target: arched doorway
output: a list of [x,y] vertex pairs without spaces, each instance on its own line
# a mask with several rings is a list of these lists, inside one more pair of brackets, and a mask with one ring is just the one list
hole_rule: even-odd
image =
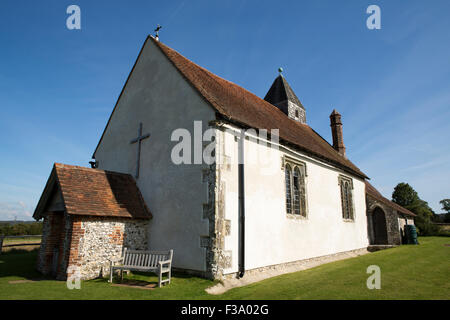
[[372,216],[373,236],[374,234],[373,240],[374,244],[388,244],[387,231],[386,219],[384,211],[379,207],[376,207],[373,211]]

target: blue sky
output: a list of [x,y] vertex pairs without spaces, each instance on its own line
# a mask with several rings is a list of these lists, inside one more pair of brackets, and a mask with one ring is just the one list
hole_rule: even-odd
[[[389,199],[396,183],[409,182],[436,212],[441,212],[439,200],[450,197],[450,36],[449,1],[401,0],[379,1],[350,0],[292,1],[70,1],[57,0],[24,1],[1,0],[0,8],[0,219],[30,219],[54,162],[87,166],[129,72],[146,37],[158,24],[162,24],[161,41],[207,69],[263,97],[277,74],[278,67],[284,67],[284,75],[306,108],[308,124],[331,142],[329,115],[334,107],[343,115],[344,140],[349,158],[371,178],[374,185]],[[81,30],[67,30],[66,25],[66,7],[75,3],[81,7]],[[369,30],[366,26],[366,7],[376,3],[381,9],[381,30]]]

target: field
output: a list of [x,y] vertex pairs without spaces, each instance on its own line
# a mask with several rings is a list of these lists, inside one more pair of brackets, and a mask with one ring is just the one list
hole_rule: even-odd
[[[377,252],[358,257],[322,265],[308,270],[287,274],[242,287],[233,289],[219,296],[208,295],[204,289],[215,284],[211,281],[185,275],[174,275],[171,285],[162,288],[146,289],[121,286],[112,286],[104,279],[99,279],[81,282],[81,290],[69,290],[65,282],[44,278],[34,270],[37,251],[25,252],[15,250],[0,255],[0,299],[182,299],[446,299],[450,299],[450,237],[424,237],[419,239],[420,246],[407,245]],[[369,265],[378,265],[381,271],[381,289],[368,290],[365,282],[369,276],[366,272]],[[156,277],[140,274],[126,276],[127,280],[137,280],[153,283],[157,281]]]
[[[39,237],[22,237],[20,238],[5,238],[3,241],[3,245],[2,252],[9,252],[9,251],[17,249],[29,251],[34,250],[39,247],[40,241],[41,243],[41,238]],[[11,247],[10,245],[20,245]],[[26,245],[26,244],[30,244],[31,245]]]

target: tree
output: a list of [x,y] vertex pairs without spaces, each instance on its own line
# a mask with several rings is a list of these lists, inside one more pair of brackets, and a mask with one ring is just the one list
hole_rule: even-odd
[[444,221],[442,222],[449,223],[450,221],[450,199],[444,199],[439,202],[442,206],[442,210],[446,211],[446,213],[444,217]]
[[396,203],[404,207],[406,207],[412,205],[418,201],[420,200],[418,194],[409,184],[401,182],[394,189],[394,191],[392,195],[392,200]]
[[440,229],[433,222],[435,214],[426,201],[421,200],[418,194],[409,184],[405,183],[399,183],[394,189],[392,196],[392,201],[406,208],[411,211],[417,215],[414,220],[417,227],[419,231],[420,235],[432,235],[437,233]]
[[42,222],[33,222],[31,223],[0,223],[0,235],[10,236],[17,235],[37,235],[42,234],[43,224]]
[[442,206],[442,210],[447,211],[447,213],[450,213],[450,199],[444,199],[439,202]]

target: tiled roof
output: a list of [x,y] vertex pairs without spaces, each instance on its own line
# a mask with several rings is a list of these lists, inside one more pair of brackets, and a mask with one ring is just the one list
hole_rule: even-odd
[[60,189],[65,209],[68,214],[73,215],[132,218],[143,218],[150,219],[152,215],[145,203],[133,177],[127,174],[56,163],[34,213],[33,217],[38,219],[44,215],[47,205],[54,191]]
[[370,196],[383,203],[388,206],[389,206],[398,211],[404,214],[412,216],[417,216],[409,210],[393,202],[382,196],[380,192],[373,186],[367,181],[365,181],[366,187],[366,193]]
[[240,125],[258,129],[278,129],[281,142],[292,144],[297,148],[315,157],[330,163],[340,168],[363,178],[368,178],[362,171],[346,158],[338,153],[332,146],[309,126],[288,118],[285,114],[272,104],[260,98],[243,88],[212,73],[189,60],[169,47],[149,36],[149,39],[155,43],[181,74],[199,93],[224,119]]

